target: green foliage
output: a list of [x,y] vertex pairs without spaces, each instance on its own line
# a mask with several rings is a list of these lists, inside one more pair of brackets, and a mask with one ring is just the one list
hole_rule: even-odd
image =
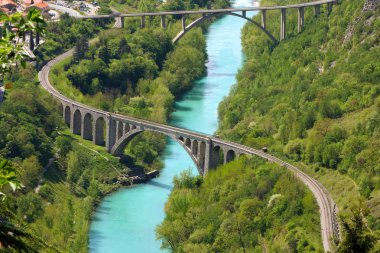
[[28,12],[26,17],[23,17],[21,13],[16,13],[9,16],[4,13],[0,10],[0,21],[3,27],[14,27],[16,32],[14,32],[9,29],[1,29],[0,48],[0,81],[2,81],[6,72],[9,72],[14,64],[21,63],[22,66],[25,67],[25,58],[26,56],[23,50],[23,43],[20,42],[20,38],[21,38],[29,31],[42,33],[45,31],[44,27],[45,23],[41,14],[39,10],[32,8]]
[[[261,252],[264,247],[270,252],[316,252],[321,251],[318,213],[315,208],[316,204],[311,193],[305,191],[304,186],[289,173],[274,165],[265,164],[261,161],[247,160],[243,158],[209,172],[204,181],[198,177],[193,177],[189,171],[184,172],[174,179],[175,187],[165,207],[166,217],[163,223],[157,227],[157,237],[163,240],[162,247],[170,249],[174,252]],[[288,187],[290,183],[292,187]]]
[[86,20],[77,19],[69,17],[70,16],[66,14],[62,14],[60,18],[59,22],[49,22],[46,29],[45,43],[38,47],[35,53],[37,57],[37,62],[42,64],[67,49],[71,48],[85,38],[91,38],[98,32],[106,27],[109,21],[95,21],[90,19]]
[[203,177],[199,175],[197,176],[192,176],[190,168],[189,170],[182,171],[179,176],[175,176],[173,180],[174,188],[177,189],[181,189],[185,188],[188,189],[199,188],[201,185],[203,181]]
[[341,217],[341,224],[344,232],[344,236],[337,249],[336,253],[348,253],[361,252],[366,253],[371,251],[376,242],[379,238],[369,229],[366,223],[364,216],[369,214],[367,210],[361,206],[355,206],[351,211],[352,213],[350,217]]
[[[0,188],[1,190],[4,186],[9,185],[12,189],[14,191],[20,188],[21,188],[21,184],[17,178],[17,174],[16,170],[9,161],[4,159],[0,158]],[[6,195],[2,192],[0,192],[0,196],[3,201]]]
[[20,217],[21,217],[27,221],[27,222],[31,222],[37,219],[42,213],[43,208],[42,207],[42,200],[40,196],[32,192],[29,192],[28,194],[20,196],[17,200],[17,211]]
[[[305,164],[329,185],[328,191],[334,192],[334,199],[346,199],[343,206],[339,206],[339,210],[347,210],[354,201],[350,201],[351,197],[356,196],[356,191],[373,203],[379,203],[378,193],[380,189],[380,152],[379,81],[380,65],[378,59],[380,54],[378,43],[379,29],[375,29],[380,10],[372,11],[363,11],[363,1],[342,1],[340,5],[335,5],[330,16],[323,10],[319,17],[309,19],[302,32],[298,34],[297,27],[297,12],[287,11],[287,39],[275,46],[258,28],[248,24],[244,27],[242,38],[247,60],[238,75],[238,81],[231,93],[219,106],[220,124],[220,135],[227,138],[259,148],[265,146],[278,155],[284,154],[287,158]],[[279,28],[278,14],[268,12],[267,26],[271,33],[276,35]],[[371,214],[375,219],[368,219],[368,226],[378,232],[379,205],[371,204]],[[261,2],[261,5],[296,3],[300,1],[271,0]],[[305,15],[311,17],[312,9],[306,9]],[[341,178],[350,183],[343,187]],[[336,170],[339,174],[330,171],[326,172],[324,168]],[[327,180],[328,175],[337,176]],[[340,192],[335,188],[339,184]],[[257,15],[256,22],[261,18]]]

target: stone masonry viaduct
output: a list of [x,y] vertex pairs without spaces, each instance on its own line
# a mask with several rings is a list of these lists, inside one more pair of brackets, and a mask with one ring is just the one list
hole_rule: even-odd
[[[104,146],[113,155],[117,156],[123,153],[126,146],[135,136],[144,131],[150,131],[160,133],[168,136],[180,144],[192,159],[200,175],[205,175],[208,171],[237,158],[241,155],[257,156],[284,167],[293,172],[312,192],[319,206],[320,211],[322,238],[323,244],[325,251],[331,251],[332,247],[331,242],[332,238],[340,238],[339,233],[339,226],[337,221],[335,204],[326,189],[314,179],[296,167],[276,157],[262,151],[236,143],[218,138],[214,136],[200,133],[180,128],[157,123],[101,110],[82,104],[66,97],[58,92],[52,85],[49,80],[49,76],[50,68],[55,64],[73,55],[73,49],[72,49],[52,60],[43,67],[38,76],[42,87],[50,93],[59,101],[62,106],[62,114],[64,121],[70,128],[73,134],[81,135],[83,139],[90,140],[96,145]],[[286,10],[290,6],[282,6],[280,7],[262,7],[243,9],[230,9],[224,12],[220,10],[208,10],[203,12],[213,15],[218,12],[225,14],[231,14],[236,11],[260,10],[277,9]],[[329,6],[337,0],[325,0],[316,2],[297,5],[293,8],[303,8],[307,6],[313,6],[319,10],[319,5],[326,2]],[[190,10],[185,12],[176,12],[171,14],[181,14],[202,13],[202,11],[191,12]],[[142,18],[151,14],[143,13],[145,14],[121,14],[120,16],[140,15]],[[154,15],[167,15],[169,14],[155,13]],[[281,20],[285,21],[283,13]],[[263,28],[265,29],[265,17]]]

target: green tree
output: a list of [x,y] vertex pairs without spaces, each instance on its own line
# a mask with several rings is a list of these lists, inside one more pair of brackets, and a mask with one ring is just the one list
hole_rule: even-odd
[[351,217],[341,217],[341,225],[343,229],[343,238],[338,247],[337,253],[354,253],[358,252],[367,253],[372,249],[376,242],[379,238],[372,232],[368,226],[364,216],[368,214],[368,210],[360,206],[355,206],[351,211]]
[[[26,55],[23,49],[23,43],[21,43],[21,39],[28,31],[42,33],[45,31],[44,27],[45,23],[40,13],[37,9],[32,8],[28,12],[27,16],[23,17],[21,13],[16,13],[10,16],[0,11],[0,20],[3,24],[3,27],[14,26],[16,31],[15,33],[10,30],[6,29],[2,29],[2,38],[0,41],[0,81],[2,81],[6,72],[10,71],[14,63],[19,63],[23,66],[25,66],[25,59]],[[17,43],[13,43],[14,40]]]

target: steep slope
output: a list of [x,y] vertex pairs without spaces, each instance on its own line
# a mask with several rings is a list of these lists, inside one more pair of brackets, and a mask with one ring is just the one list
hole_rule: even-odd
[[[343,1],[335,7],[330,15],[324,9],[318,18],[310,18],[313,14],[311,10],[306,11],[306,25],[301,34],[297,33],[297,12],[288,12],[287,39],[278,45],[274,45],[256,28],[250,25],[245,26],[242,38],[247,60],[238,77],[238,81],[231,93],[221,104],[219,109],[220,121],[219,135],[258,148],[269,146],[269,151],[305,165],[305,169],[321,181],[333,195],[335,201],[343,214],[350,209],[351,205],[359,202],[363,206],[368,205],[371,211],[367,221],[373,232],[380,229],[380,207],[379,203],[380,177],[380,64],[378,60],[380,55],[379,42],[379,0],[369,0],[367,1]],[[276,35],[279,30],[278,18],[273,15],[268,17],[268,26],[272,33]],[[263,5],[289,2],[288,1],[262,1]]]

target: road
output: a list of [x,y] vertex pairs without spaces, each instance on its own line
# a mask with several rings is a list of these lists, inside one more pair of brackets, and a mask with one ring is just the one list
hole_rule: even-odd
[[79,12],[70,8],[54,4],[50,3],[48,3],[49,8],[52,9],[59,11],[63,13],[67,13],[68,15],[72,17],[76,17],[77,18],[82,16]]

